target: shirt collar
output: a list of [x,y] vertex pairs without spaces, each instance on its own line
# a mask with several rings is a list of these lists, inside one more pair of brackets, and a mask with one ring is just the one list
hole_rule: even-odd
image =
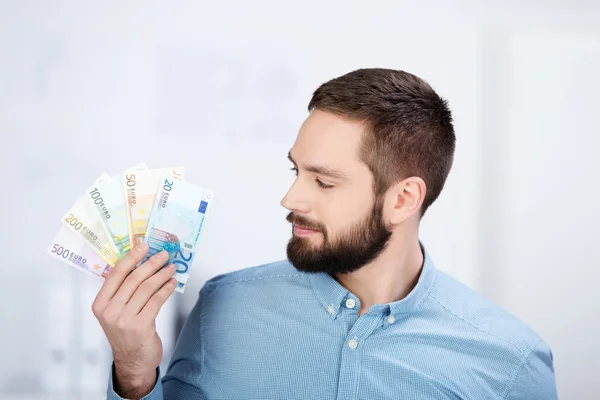
[[[369,309],[369,313],[378,313],[394,315],[396,319],[409,314],[416,310],[432,288],[435,280],[436,270],[430,256],[424,246],[419,242],[424,257],[424,261],[418,281],[416,285],[413,289],[405,298],[398,301],[386,304],[378,304],[374,305]],[[335,319],[338,315],[345,300],[349,298],[358,299],[331,276],[327,273],[315,273],[309,275],[312,287],[322,305],[331,317]]]

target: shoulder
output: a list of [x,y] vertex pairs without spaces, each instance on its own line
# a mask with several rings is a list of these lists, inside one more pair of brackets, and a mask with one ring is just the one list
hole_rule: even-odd
[[[205,338],[223,336],[223,330],[219,327],[228,326],[234,321],[245,329],[250,330],[254,327],[263,331],[272,330],[281,325],[283,321],[290,318],[294,319],[307,314],[311,308],[311,304],[318,304],[311,282],[307,274],[296,270],[287,260],[274,262],[235,271],[217,276],[207,281],[201,290],[197,304],[204,327]],[[290,307],[293,303],[297,307]],[[231,332],[234,336],[238,334]]]
[[265,264],[246,268],[219,275],[207,281],[202,289],[201,293],[208,294],[220,288],[234,289],[242,286],[246,287],[259,286],[263,284],[270,284],[277,280],[286,281],[304,279],[306,274],[299,271],[292,266],[288,260],[281,260]]
[[470,355],[477,354],[481,356],[465,360],[471,372],[475,369],[490,382],[493,387],[502,388],[505,399],[556,399],[554,378],[553,355],[549,346],[530,326],[506,310],[445,273],[436,270],[436,279],[423,308],[423,312],[430,315],[432,324],[439,330],[446,331],[451,340],[452,348],[459,353]]
[[530,326],[500,306],[448,275],[438,270],[436,274],[436,282],[430,293],[430,306],[436,308],[438,312],[444,314],[445,318],[452,321],[452,325],[460,329],[469,328],[481,336],[500,344],[508,350],[514,351],[522,361],[535,349],[544,344],[541,338]]

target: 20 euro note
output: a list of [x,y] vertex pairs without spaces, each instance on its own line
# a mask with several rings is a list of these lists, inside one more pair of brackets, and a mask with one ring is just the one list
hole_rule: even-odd
[[[122,185],[122,173],[103,181],[95,183],[94,185],[86,190],[88,200],[99,217],[103,228],[107,234],[112,245],[115,250],[118,259],[123,258],[130,249],[130,245],[127,214],[126,213],[126,200]],[[136,171],[147,169],[146,163],[143,163],[126,170],[126,173],[132,173]]]
[[127,217],[130,242],[132,247],[143,242],[152,210],[156,197],[160,182],[162,177],[167,176],[182,180],[184,176],[184,167],[175,167],[173,168],[149,169],[124,173],[123,185],[126,196],[126,201],[125,205]]
[[[112,245],[108,236],[103,228],[99,217],[85,195],[80,197],[62,219],[63,225],[91,246],[94,251],[104,260],[113,267],[119,259]],[[96,183],[100,183],[111,178],[110,176],[103,173]]]
[[176,291],[183,293],[194,260],[199,239],[205,222],[205,218],[212,202],[213,192],[190,183],[164,176],[161,181],[144,240],[149,246],[147,258],[163,250],[169,252],[169,262],[176,266],[175,276],[177,283]]
[[51,256],[71,266],[80,271],[100,279],[104,279],[113,267],[95,252],[79,237],[66,227],[62,225],[48,249],[47,253]]

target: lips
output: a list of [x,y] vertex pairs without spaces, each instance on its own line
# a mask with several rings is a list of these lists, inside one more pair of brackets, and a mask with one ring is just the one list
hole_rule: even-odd
[[[292,213],[289,213],[286,218],[287,221],[291,223],[293,227],[293,231],[294,235],[299,236],[306,236],[311,235],[317,233],[321,233],[325,234],[324,228],[320,227],[317,223],[313,223],[305,218],[296,215]],[[304,225],[305,222],[308,222],[308,224]],[[316,228],[312,228],[313,225]]]
[[293,229],[294,235],[299,236],[306,236],[314,234],[319,232],[320,231],[304,227],[294,224],[294,228]]
[[311,231],[316,231],[318,230],[307,227],[296,224],[294,224],[294,227],[295,229],[299,229]]

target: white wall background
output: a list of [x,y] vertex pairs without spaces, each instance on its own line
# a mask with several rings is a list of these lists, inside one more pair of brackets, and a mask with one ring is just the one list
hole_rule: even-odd
[[271,2],[180,2],[0,1],[0,167],[4,174],[0,204],[5,262],[0,263],[0,398],[102,398],[110,361],[105,343],[89,309],[98,284],[51,260],[45,253],[65,211],[101,171],[115,173],[144,160],[151,166],[186,165],[188,179],[216,191],[215,201],[188,289],[170,300],[159,324],[167,345],[173,341],[173,323],[178,310],[187,314],[205,280],[217,274],[283,258],[290,230],[279,202],[293,179],[288,169],[287,153],[304,118],[311,93],[320,83],[357,68],[374,66],[403,69],[423,77],[449,102],[454,114],[458,143],[455,165],[442,195],[423,221],[421,237],[439,267],[510,310],[537,330],[553,348],[560,399],[595,399],[600,388],[595,377],[600,369],[598,271],[600,264],[595,246],[600,236],[599,179],[599,140],[600,3],[590,1],[426,2]]

